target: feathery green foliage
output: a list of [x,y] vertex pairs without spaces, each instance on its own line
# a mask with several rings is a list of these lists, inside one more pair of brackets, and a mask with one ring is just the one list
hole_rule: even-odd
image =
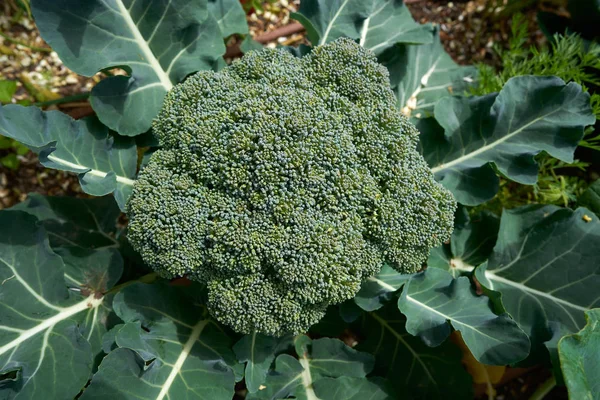
[[[496,48],[502,64],[499,70],[489,65],[482,64],[478,65],[479,78],[478,85],[471,88],[471,94],[482,95],[500,91],[506,82],[512,77],[525,75],[548,76],[558,76],[566,82],[575,82],[581,85],[584,91],[589,92],[591,96],[591,107],[596,119],[600,119],[600,44],[594,42],[588,43],[576,35],[555,35],[551,45],[540,48],[525,46],[529,35],[527,22],[522,14],[516,14],[513,18],[511,28],[512,33],[507,50]],[[541,167],[538,183],[532,186],[525,186],[502,180],[499,194],[486,208],[501,212],[502,208],[511,208],[534,202],[567,206],[572,205],[588,186],[587,182],[579,177],[558,172],[562,169],[584,169],[589,164],[578,161],[568,164],[542,153],[536,158]],[[586,130],[586,135],[579,145],[600,151],[600,135],[596,134],[593,125]]]
[[418,131],[397,111],[386,68],[378,64],[374,55],[347,38],[316,48],[302,59],[281,50],[255,51],[218,73],[200,72],[171,90],[153,127],[161,146],[140,175],[128,205],[130,219],[129,238],[147,263],[164,277],[184,276],[206,284],[209,290],[208,306],[214,317],[239,332],[258,332],[279,336],[289,332],[302,332],[322,318],[328,305],[342,302],[355,296],[363,280],[377,273],[385,262],[405,273],[416,272],[426,260],[430,249],[448,239],[452,229],[455,202],[451,194],[435,181],[426,163],[416,149]]

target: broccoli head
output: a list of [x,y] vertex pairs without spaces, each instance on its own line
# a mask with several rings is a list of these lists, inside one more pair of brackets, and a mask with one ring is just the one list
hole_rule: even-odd
[[216,319],[243,333],[257,332],[277,336],[305,331],[323,316],[327,307],[354,297],[363,280],[377,273],[385,262],[404,273],[416,272],[427,258],[429,249],[450,238],[456,204],[451,194],[435,181],[426,163],[416,149],[418,132],[397,109],[386,69],[378,64],[374,55],[346,38],[316,48],[302,59],[282,50],[267,49],[250,53],[219,72],[200,71],[172,89],[152,127],[161,145],[141,172],[128,204],[130,239],[145,261],[164,278],[182,276],[204,283],[208,289],[208,309]]

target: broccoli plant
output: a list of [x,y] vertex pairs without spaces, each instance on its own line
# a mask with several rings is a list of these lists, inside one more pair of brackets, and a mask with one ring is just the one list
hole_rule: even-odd
[[[541,364],[552,369],[554,377],[547,385],[566,382],[573,397],[598,397],[589,355],[598,350],[593,325],[600,300],[592,289],[600,284],[600,223],[593,211],[537,204],[503,211],[500,217],[482,207],[497,193],[500,178],[532,186],[537,178],[536,155],[543,151],[568,164],[587,127],[595,122],[589,95],[576,83],[551,76],[520,76],[507,80],[497,92],[480,96],[465,95],[477,81],[475,68],[457,66],[442,48],[437,27],[417,24],[401,0],[303,0],[295,16],[306,28],[311,47],[255,50],[228,65],[223,57],[230,35],[248,34],[244,10],[236,0],[32,0],[31,8],[41,34],[68,67],[84,76],[121,67],[128,75],[109,76],[94,87],[89,98],[96,115],[77,121],[60,112],[16,105],[0,106],[0,135],[19,141],[37,154],[42,165],[75,173],[90,199],[48,197],[31,193],[24,202],[0,213],[0,394],[7,399],[289,399],[338,399],[473,398],[473,383],[482,383],[480,370],[496,366]],[[580,201],[597,211],[593,194]],[[586,363],[585,372],[575,377],[577,360]]]

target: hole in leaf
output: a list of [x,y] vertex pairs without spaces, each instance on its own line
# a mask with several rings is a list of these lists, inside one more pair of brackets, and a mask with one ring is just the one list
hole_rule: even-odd
[[21,368],[13,368],[15,369],[10,369],[2,371],[0,371],[0,382],[7,381],[17,381],[20,379],[21,375]]

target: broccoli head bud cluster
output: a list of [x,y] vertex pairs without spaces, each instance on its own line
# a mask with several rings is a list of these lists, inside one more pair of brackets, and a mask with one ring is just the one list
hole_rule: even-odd
[[130,239],[145,261],[164,278],[183,276],[207,284],[209,309],[216,319],[243,333],[258,332],[273,336],[303,332],[322,318],[327,307],[354,297],[363,280],[377,273],[385,262],[404,273],[416,272],[426,260],[430,249],[450,238],[456,204],[451,194],[435,181],[426,163],[416,149],[419,132],[397,111],[386,68],[378,64],[374,55],[347,38],[318,47],[301,59],[285,51],[267,49],[250,53],[219,72],[200,71],[170,91],[153,127],[161,145],[141,172],[128,204]]

